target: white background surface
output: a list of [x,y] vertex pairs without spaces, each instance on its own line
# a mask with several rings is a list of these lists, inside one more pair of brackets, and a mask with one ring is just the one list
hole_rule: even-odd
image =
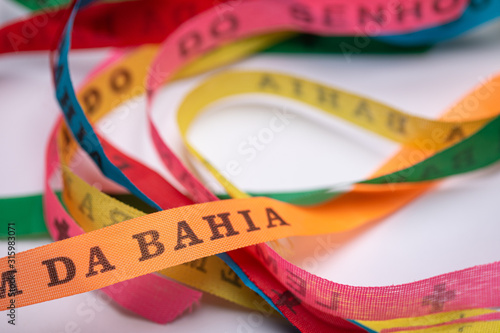
[[[384,220],[347,234],[321,236],[323,241],[334,245],[327,259],[314,258],[314,250],[322,243],[314,238],[294,239],[295,248],[302,251],[290,259],[314,273],[337,282],[353,285],[372,286],[406,283],[455,270],[499,260],[500,207],[499,203],[500,165],[443,182],[438,189],[421,197]],[[330,185],[340,181],[357,180],[367,176],[398,148],[393,143],[349,126],[338,120],[307,118],[315,111],[277,99],[259,99],[249,104],[244,102],[213,108],[195,124],[190,136],[197,147],[222,170],[229,160],[237,159],[242,165],[243,171],[231,179],[240,187],[250,190],[291,190]],[[236,68],[282,71],[299,75],[371,97],[414,114],[435,117],[485,78],[500,71],[500,24],[494,24],[473,34],[442,44],[423,54],[382,56],[353,56],[349,59],[341,55],[259,55],[238,64]],[[36,193],[42,190],[43,154],[48,133],[58,113],[49,72],[48,56],[45,52],[28,54],[0,56],[0,154],[6,158],[0,162],[0,197]],[[123,332],[147,331],[152,332],[294,332],[287,323],[278,319],[268,319],[257,327],[246,324],[249,314],[247,310],[208,295],[204,296],[201,305],[167,326],[150,323],[103,300],[99,292],[91,292],[24,308],[17,309],[16,327],[7,324],[6,312],[0,313],[0,332],[71,332],[66,326],[76,325],[76,332],[103,332],[108,329]],[[120,147],[163,172],[147,136],[143,105],[139,105],[124,121],[115,122],[115,128],[108,136]],[[237,146],[269,125],[274,109],[285,107],[299,115],[249,162],[238,151]],[[155,106],[155,117],[169,141],[175,144],[175,127],[172,122],[173,112],[183,96],[199,79],[172,84],[161,94]],[[106,50],[73,52],[71,56],[72,77],[78,84],[92,67],[107,54]],[[0,23],[19,15],[23,12],[4,0],[0,0]],[[18,240],[18,252],[50,242],[48,238]],[[76,310],[93,299],[99,303],[92,318],[80,315]],[[0,255],[6,255],[7,243],[0,240]]]

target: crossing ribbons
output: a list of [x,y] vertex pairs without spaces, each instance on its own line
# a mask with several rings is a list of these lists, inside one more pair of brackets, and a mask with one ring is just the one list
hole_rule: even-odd
[[[253,73],[222,74],[213,78],[222,94],[213,98],[189,99],[179,113],[180,129],[185,134],[191,121],[206,103],[225,96],[259,90],[317,104],[319,93],[331,105],[334,93],[343,106],[330,111],[361,126],[408,145],[403,154],[412,152],[437,129],[444,131],[440,139],[433,138],[434,147],[421,154],[418,162],[397,168],[392,164],[371,179],[353,184],[355,191],[345,194],[335,185],[312,193],[295,195],[293,199],[307,205],[296,205],[268,197],[251,197],[228,182],[195,151],[190,149],[217,177],[235,199],[219,200],[198,181],[164,143],[149,111],[149,124],[154,143],[165,165],[189,194],[189,199],[167,184],[154,188],[158,184],[137,181],[138,175],[126,170],[126,160],[98,138],[78,101],[70,80],[67,62],[71,29],[78,9],[90,2],[77,2],[71,11],[54,64],[54,76],[58,97],[69,131],[107,177],[122,185],[154,210],[166,209],[146,216],[136,211],[115,211],[107,217],[96,218],[102,225],[84,228],[88,233],[63,227],[63,210],[48,210],[49,229],[60,241],[47,246],[18,253],[16,267],[10,267],[8,257],[0,260],[1,285],[0,306],[5,305],[14,296],[18,307],[108,286],[213,255],[219,255],[232,270],[232,274],[270,303],[300,329],[322,331],[358,331],[363,324],[343,320],[381,320],[420,316],[428,313],[498,306],[496,262],[400,286],[364,288],[341,285],[316,277],[287,262],[263,242],[296,235],[309,235],[347,230],[384,215],[407,202],[431,185],[410,183],[436,179],[486,166],[498,160],[499,124],[489,108],[497,98],[493,90],[480,102],[485,118],[477,120],[438,122],[411,117],[373,101],[344,102],[354,96],[301,80],[290,89],[283,87],[296,79],[277,74]],[[256,0],[242,3],[229,13],[222,14],[210,9],[174,30],[161,47],[149,71],[147,83],[136,94],[146,90],[150,107],[158,88],[184,65],[200,54],[233,40],[258,34],[294,30],[316,33],[354,33],[358,27],[368,27],[356,21],[356,9],[367,4],[353,1],[345,9],[347,25],[338,27],[317,18],[325,14],[325,3],[303,4],[278,1],[266,2]],[[394,20],[379,22],[377,26],[388,33],[411,31],[418,22],[404,19],[400,7]],[[85,219],[94,220],[93,196],[77,191],[85,194],[79,205],[69,209],[84,226]],[[130,72],[113,71],[110,90],[122,93],[129,89]],[[351,209],[356,197],[373,194],[362,215]],[[90,117],[100,97],[94,90],[88,99],[81,99]],[[444,8],[421,5],[426,17]],[[66,169],[66,189],[79,181]],[[56,160],[54,143],[50,144],[48,153],[51,160]],[[170,202],[161,202],[160,190],[168,192]],[[230,84],[239,74],[247,84]],[[6,284],[15,285],[13,295],[5,293]],[[236,59],[251,51],[234,57],[222,58],[223,63]],[[487,144],[491,147],[478,153],[476,148]],[[56,168],[49,163],[47,179]],[[208,84],[193,92],[202,95]],[[493,313],[477,318],[497,319]],[[72,192],[68,189],[65,200],[70,203]],[[445,17],[452,18],[457,13],[451,9]],[[494,86],[497,81],[493,78],[488,87]],[[398,189],[398,200],[391,190]],[[261,12],[264,5],[269,12]]]

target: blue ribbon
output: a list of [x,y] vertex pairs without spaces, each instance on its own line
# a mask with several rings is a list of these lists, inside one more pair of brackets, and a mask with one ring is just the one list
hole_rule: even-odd
[[[97,0],[77,0],[70,14],[59,44],[57,61],[54,67],[54,76],[56,87],[56,97],[62,109],[66,123],[82,149],[89,155],[106,177],[125,187],[133,194],[154,208],[161,210],[159,206],[135,186],[107,157],[94,131],[77,99],[70,77],[68,62],[68,57],[71,41],[71,33],[78,10]],[[500,16],[500,0],[472,0],[462,17],[453,22],[440,26],[404,35],[379,37],[378,39],[388,43],[409,46],[432,44],[455,37],[481,24]],[[241,269],[226,253],[218,255],[238,276],[246,286],[255,291],[277,311],[283,315],[270,298],[260,289],[255,285]],[[376,332],[353,320],[348,320],[369,332]]]

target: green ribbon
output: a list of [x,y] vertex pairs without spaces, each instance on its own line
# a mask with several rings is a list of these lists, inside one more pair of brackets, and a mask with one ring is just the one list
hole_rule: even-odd
[[[500,115],[487,124],[479,131],[467,138],[410,167],[382,176],[358,182],[360,184],[381,184],[430,181],[476,170],[490,165],[500,160]],[[5,237],[7,233],[7,223],[16,221],[16,229],[17,235],[47,234],[43,218],[42,195],[33,195],[22,197],[0,199],[0,237]],[[329,200],[341,194],[341,192],[331,188],[309,191],[277,193],[251,193],[252,196],[266,196],[286,202],[303,205],[315,204]],[[114,195],[115,198],[146,212],[152,212],[150,207],[131,195]],[[222,199],[226,199],[228,195],[218,195]]]

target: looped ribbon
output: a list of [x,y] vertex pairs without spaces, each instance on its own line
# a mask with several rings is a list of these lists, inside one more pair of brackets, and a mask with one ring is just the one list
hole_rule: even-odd
[[[153,141],[165,165],[190,196],[186,197],[152,171],[122,154],[95,134],[89,120],[96,111],[96,90],[86,90],[81,97],[88,119],[73,90],[67,64],[71,30],[77,11],[91,1],[77,1],[72,8],[54,63],[54,75],[57,93],[68,128],[61,128],[60,140],[65,186],[64,199],[72,216],[65,212],[50,188],[49,178],[56,170],[58,157],[54,132],[47,151],[46,209],[49,232],[61,242],[17,254],[19,261],[15,271],[9,269],[7,257],[0,260],[2,278],[14,277],[20,291],[15,296],[18,307],[112,285],[121,286],[126,293],[106,289],[117,302],[153,320],[163,322],[173,319],[199,298],[198,293],[150,273],[163,269],[162,274],[175,278],[176,274],[184,280],[193,266],[177,269],[179,264],[201,260],[195,265],[217,267],[255,291],[301,330],[354,331],[367,329],[364,324],[353,320],[383,321],[390,319],[421,316],[436,312],[497,306],[495,273],[497,263],[472,268],[401,286],[366,288],[343,286],[314,276],[288,262],[263,242],[294,235],[310,235],[348,230],[393,211],[433,185],[429,183],[413,183],[433,180],[487,166],[498,159],[498,128],[498,119],[492,111],[497,101],[494,93],[487,96],[478,108],[484,118],[467,121],[434,121],[410,116],[381,104],[305,80],[276,73],[222,73],[198,87],[179,109],[178,117],[180,132],[185,135],[191,122],[208,103],[230,95],[252,92],[275,94],[310,104],[406,145],[400,156],[408,156],[418,148],[425,148],[418,163],[396,166],[391,162],[372,178],[353,184],[350,192],[344,193],[338,185],[319,190],[252,197],[229,182],[185,140],[186,146],[220,182],[235,200],[218,200],[180,161],[162,139],[151,115],[151,106],[156,90],[187,62],[223,43],[242,38],[250,38],[230,50],[231,45],[208,60],[208,69],[236,60],[282,38],[284,29],[318,33],[355,33],[355,20],[340,29],[303,18],[304,13],[318,13],[325,4],[321,1],[302,6],[282,1],[244,1],[231,12],[222,16],[215,10],[208,10],[172,31],[161,47],[149,70],[136,64],[153,58],[157,49],[146,46],[123,58],[123,63],[142,71],[137,77],[147,77],[146,86],[127,86],[128,74],[116,67],[102,73],[102,78],[113,78],[110,95],[127,91],[137,94],[147,91],[149,124]],[[123,204],[90,187],[67,167],[75,151],[72,135],[107,177],[123,186],[152,209],[163,211],[147,215]],[[386,33],[407,32],[434,20],[448,20],[460,13],[466,2],[456,1],[456,9],[434,17],[427,0],[426,23],[389,21],[382,27]],[[156,306],[171,304],[162,300],[141,312],[134,294],[161,292],[160,299],[179,295],[182,305],[155,312]],[[497,314],[486,311],[472,313],[468,319],[455,319],[450,315],[437,323],[495,319]],[[370,200],[362,215],[352,211],[353,204],[369,196]],[[48,269],[50,282],[38,275],[40,264]],[[244,289],[250,303],[255,307],[255,295],[248,289]],[[435,130],[442,130],[441,139],[427,140]],[[59,277],[57,267],[66,267],[66,278]],[[275,32],[270,39],[250,36]],[[342,217],[341,223],[329,223],[335,215]],[[353,9],[366,4],[360,1],[350,3]],[[489,87],[499,84],[496,78],[487,83]],[[112,104],[104,105],[102,113],[109,111]],[[108,202],[96,210],[95,202]],[[439,307],[433,305],[443,298],[447,299]],[[8,297],[0,298],[0,306],[8,301]],[[154,289],[141,290],[145,283]],[[262,14],[263,6],[272,10]],[[275,12],[290,14],[276,17]],[[218,255],[225,263],[209,255]],[[122,253],[136,254],[125,258]],[[261,20],[253,20],[259,12]],[[489,147],[478,152],[477,147]],[[493,297],[484,300],[485,293]]]

